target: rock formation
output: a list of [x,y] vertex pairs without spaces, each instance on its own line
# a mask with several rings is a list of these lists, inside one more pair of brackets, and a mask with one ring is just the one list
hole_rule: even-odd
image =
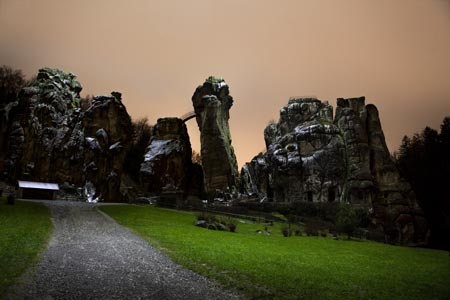
[[62,183],[67,182],[80,186],[89,181],[93,182],[98,194],[106,201],[116,202],[121,201],[120,180],[124,156],[129,146],[132,135],[131,119],[121,101],[119,92],[107,97],[103,96],[94,98],[92,105],[84,112],[80,106],[80,93],[82,87],[73,74],[64,72],[56,69],[45,68],[40,70],[36,79],[31,85],[22,89],[17,104],[8,115],[8,124],[9,140],[3,176],[11,182],[18,179]]
[[[313,98],[293,98],[281,109],[279,122],[270,124],[264,131],[267,152],[258,154],[251,162],[244,165],[239,178],[228,122],[233,99],[229,94],[228,85],[220,78],[210,77],[194,93],[192,100],[198,125],[201,133],[201,150],[202,166],[192,163],[192,152],[188,134],[183,120],[176,118],[162,118],[157,122],[140,170],[140,177],[146,192],[156,195],[174,194],[185,202],[191,195],[198,199],[205,188],[209,195],[232,193],[239,191],[251,197],[282,203],[303,201],[316,202],[341,202],[365,209],[371,214],[371,230],[383,234],[388,242],[399,244],[420,244],[425,242],[428,229],[424,216],[408,183],[401,178],[389,154],[376,107],[365,103],[365,98],[338,99],[335,118],[332,106]],[[91,197],[98,197],[109,202],[123,201],[122,187],[125,160],[132,143],[133,131],[131,120],[118,92],[113,92],[111,96],[99,96],[82,106],[80,96],[81,86],[73,74],[54,69],[40,69],[36,79],[21,90],[17,100],[2,102],[0,107],[1,141],[0,172],[3,178],[12,183],[19,179],[49,182],[67,183],[78,186],[88,186]]]
[[[72,124],[79,122],[80,112],[79,106],[81,86],[73,74],[51,69],[41,69],[34,84],[23,89],[19,96],[19,103],[11,112],[11,127],[10,131],[8,158],[5,165],[6,173],[12,178],[29,178],[38,181],[55,181],[55,179],[80,181],[79,174],[70,171],[71,167],[80,167],[80,149],[83,143],[82,132]],[[61,158],[64,162],[64,167],[52,163]],[[70,152],[70,156],[65,160],[64,154]],[[62,174],[64,168],[68,170],[67,174]]]
[[90,181],[97,187],[97,193],[101,195],[105,202],[118,202],[122,201],[122,195],[120,191],[121,181],[121,177],[123,173],[123,166],[126,154],[131,145],[133,132],[131,120],[121,100],[121,93],[113,92],[111,96],[100,96],[94,97],[92,105],[85,111],[82,121],[82,127],[84,130],[85,149],[84,154],[84,173],[86,180]]
[[225,192],[232,193],[237,190],[238,178],[238,172],[236,159],[232,145],[228,122],[229,118],[229,110],[233,103],[233,99],[229,94],[229,90],[228,86],[222,78],[209,77],[204,84],[198,87],[192,97],[197,123],[201,133],[201,151],[202,165],[204,174],[205,188],[208,193],[212,194],[219,190]]
[[182,120],[177,118],[159,118],[157,123],[153,128],[153,134],[145,156],[144,161],[141,165],[141,180],[144,186],[145,190],[157,194],[161,193],[163,187],[170,187],[176,190],[186,191],[187,187],[187,175],[190,169],[192,152],[189,138],[186,127]]
[[178,118],[159,118],[155,126],[153,126],[153,134],[140,170],[141,182],[145,191],[151,194],[160,196],[159,204],[171,207],[176,206],[193,205],[198,201],[203,189],[203,173],[200,165],[192,163],[192,150],[186,126],[182,120]]
[[276,202],[295,202],[299,201],[326,202],[338,201],[367,209],[371,214],[371,230],[384,234],[388,242],[399,244],[420,244],[426,241],[427,226],[422,212],[418,206],[409,184],[400,177],[387,149],[377,110],[374,105],[365,105],[365,98],[337,99],[336,116],[333,120],[333,108],[328,104],[312,98],[290,98],[288,105],[281,109],[279,122],[271,124],[264,131],[267,153],[257,155],[251,162],[244,165],[241,172],[240,191],[261,198],[266,197]]
[[[266,128],[264,133],[267,150],[265,157],[267,162],[270,181],[268,196],[278,202],[307,201],[333,201],[340,196],[341,181],[345,170],[344,166],[343,143],[340,137],[338,128],[333,124],[332,115],[332,107],[316,99],[303,98],[299,99],[294,98],[289,101],[288,105],[280,110],[280,120],[278,124],[271,124]],[[260,157],[260,165],[265,164]]]

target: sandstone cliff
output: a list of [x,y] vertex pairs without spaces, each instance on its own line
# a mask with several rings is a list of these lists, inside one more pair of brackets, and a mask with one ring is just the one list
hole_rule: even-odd
[[146,152],[144,161],[141,165],[141,180],[146,191],[159,194],[164,187],[171,187],[177,190],[185,191],[187,187],[187,176],[190,167],[192,151],[186,126],[181,119],[175,118],[162,118],[157,120],[157,124],[153,128],[152,138]]
[[350,203],[355,206],[367,209],[371,214],[371,230],[383,233],[388,242],[399,244],[420,244],[426,241],[427,225],[422,212],[418,206],[409,184],[401,178],[391,158],[386,145],[377,110],[374,105],[365,105],[365,98],[338,99],[337,104],[336,115],[333,119],[333,108],[328,104],[312,98],[290,98],[288,105],[281,109],[279,122],[271,124],[264,131],[267,152],[257,156],[243,167],[241,172],[240,189],[243,193],[261,198],[265,197],[276,202],[294,202],[298,201]]
[[83,173],[86,180],[91,181],[97,188],[97,192],[106,202],[118,202],[122,201],[122,195],[120,189],[125,157],[131,145],[133,134],[133,130],[130,118],[122,102],[120,93],[113,92],[111,96],[102,96],[94,97],[92,104],[84,113],[81,125],[84,131],[84,135],[85,139]]
[[87,181],[92,181],[97,190],[97,194],[105,201],[121,201],[120,185],[124,156],[130,144],[132,133],[131,120],[121,101],[119,92],[112,96],[103,96],[94,98],[92,105],[84,112],[80,105],[80,93],[82,87],[73,74],[64,72],[56,69],[45,68],[40,69],[36,79],[32,84],[21,91],[18,102],[8,114],[8,130],[9,134],[6,159],[2,173],[5,179],[12,182],[18,179],[62,183],[67,182],[80,186],[84,185]]
[[192,97],[192,101],[196,115],[196,119],[201,135],[201,151],[202,165],[204,173],[205,188],[208,193],[212,194],[218,190],[225,192],[232,193],[236,191],[238,183],[238,172],[237,163],[233,148],[231,144],[231,137],[228,123],[229,117],[229,111],[233,103],[233,99],[229,93],[229,87],[222,78],[209,77],[202,85],[198,87]]
[[142,186],[145,192],[159,196],[158,203],[163,206],[174,207],[178,207],[198,205],[203,189],[203,174],[201,166],[192,162],[192,150],[186,126],[182,120],[178,118],[159,118],[155,126],[153,126],[153,134],[145,155],[144,161],[141,165],[140,174]]

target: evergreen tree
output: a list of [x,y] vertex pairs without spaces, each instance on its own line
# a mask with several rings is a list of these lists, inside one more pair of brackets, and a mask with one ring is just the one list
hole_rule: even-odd
[[397,160],[397,164],[402,174],[410,183],[417,197],[419,204],[424,211],[431,228],[431,242],[432,246],[440,248],[450,249],[450,117],[445,117],[442,123],[440,133],[430,127],[426,127],[420,134],[416,134],[411,138],[404,136],[398,152]]

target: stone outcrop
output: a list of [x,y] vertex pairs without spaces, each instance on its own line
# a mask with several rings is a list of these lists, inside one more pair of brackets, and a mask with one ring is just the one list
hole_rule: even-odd
[[120,189],[120,177],[122,173],[124,156],[129,147],[132,135],[131,119],[121,101],[119,92],[109,96],[95,97],[91,106],[85,112],[80,107],[80,93],[82,87],[73,74],[64,72],[56,69],[45,68],[40,70],[35,82],[21,91],[17,105],[13,108],[9,115],[9,140],[3,176],[11,182],[18,179],[62,183],[66,182],[80,186],[84,185],[88,180],[93,182],[99,196],[105,201],[115,202],[122,200]]
[[82,121],[82,127],[84,130],[84,140],[85,144],[84,159],[84,174],[86,179],[94,184],[97,188],[97,193],[107,202],[122,202],[122,195],[120,191],[124,160],[127,153],[131,145],[133,134],[133,130],[130,118],[122,102],[120,93],[113,92],[111,96],[100,96],[94,97],[92,104],[84,113]]
[[399,244],[418,244],[426,242],[427,225],[422,212],[418,206],[409,184],[402,179],[391,158],[386,145],[377,110],[374,105],[365,105],[365,97],[348,99],[338,99],[335,119],[333,116],[333,108],[328,104],[312,98],[290,98],[288,105],[281,109],[279,122],[271,124],[264,131],[267,152],[257,156],[243,167],[241,172],[240,189],[244,194],[256,196],[261,199],[265,197],[276,202],[295,202],[299,201],[322,202],[337,202],[350,203],[357,207],[364,208],[371,213],[371,230],[382,233],[388,242]]
[[165,206],[171,207],[189,205],[195,205],[199,202],[200,196],[203,190],[203,172],[201,166],[192,162],[192,150],[186,126],[182,120],[178,118],[159,118],[155,126],[153,126],[153,133],[140,170],[141,181],[144,191],[160,197],[159,204]]
[[[5,166],[6,172],[10,178],[28,178],[38,181],[54,181],[58,178],[80,181],[79,175],[69,171],[71,167],[80,168],[80,149],[83,143],[82,132],[72,125],[79,121],[81,111],[79,106],[81,86],[72,74],[58,70],[48,69],[41,69],[34,84],[23,89],[19,96],[19,103],[11,113],[11,125],[9,142],[8,157]],[[64,167],[53,163],[60,158],[65,160],[64,154],[71,152]],[[69,176],[60,173],[65,166],[68,170]]]
[[305,201],[333,201],[339,198],[341,191],[343,174],[345,170],[343,151],[344,146],[337,127],[333,124],[332,115],[332,107],[316,99],[304,98],[294,98],[289,100],[288,105],[280,110],[280,119],[278,124],[271,124],[266,128],[264,133],[267,150],[265,157],[270,167],[268,167],[270,181],[269,190],[269,197],[278,202]]
[[370,156],[370,168],[376,187],[372,204],[373,212],[373,226],[386,234],[389,242],[400,244],[417,243],[422,244],[428,237],[428,225],[422,210],[418,205],[415,195],[411,188],[410,184],[401,176],[390,156],[385,140],[380,121],[377,108],[373,105],[367,105],[367,128],[369,133],[368,137]]
[[159,118],[157,123],[153,128],[153,134],[145,156],[144,161],[141,165],[141,180],[146,191],[157,194],[161,193],[164,187],[175,189],[183,192],[187,190],[188,176],[192,163],[191,160],[192,152],[189,138],[186,126],[180,118]]
[[229,111],[233,103],[233,99],[229,94],[229,87],[222,78],[209,77],[204,84],[198,87],[192,97],[192,101],[196,115],[196,120],[201,133],[201,154],[205,188],[209,194],[214,193],[219,190],[223,192],[232,193],[237,191],[238,181],[238,175],[237,162],[231,142],[230,130],[228,122],[229,118]]

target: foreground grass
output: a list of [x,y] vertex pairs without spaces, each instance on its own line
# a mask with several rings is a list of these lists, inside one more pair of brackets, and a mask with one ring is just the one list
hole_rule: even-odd
[[6,198],[0,198],[0,299],[6,288],[14,282],[35,260],[38,254],[44,247],[49,236],[52,227],[49,210],[44,206],[38,203],[16,201],[15,205],[6,205]]
[[213,231],[193,226],[195,218],[192,214],[161,209],[149,206],[102,206],[101,210],[107,213],[123,225],[132,229],[150,243],[166,253],[178,263],[203,275],[220,281],[223,285],[235,288],[251,299],[450,299],[450,259],[447,252],[427,249],[417,249],[392,246],[374,242],[362,241],[333,240],[329,238],[313,237],[282,237],[278,225],[268,228],[273,232],[272,236],[257,235],[256,230],[264,228],[259,224],[239,224],[236,233]]

